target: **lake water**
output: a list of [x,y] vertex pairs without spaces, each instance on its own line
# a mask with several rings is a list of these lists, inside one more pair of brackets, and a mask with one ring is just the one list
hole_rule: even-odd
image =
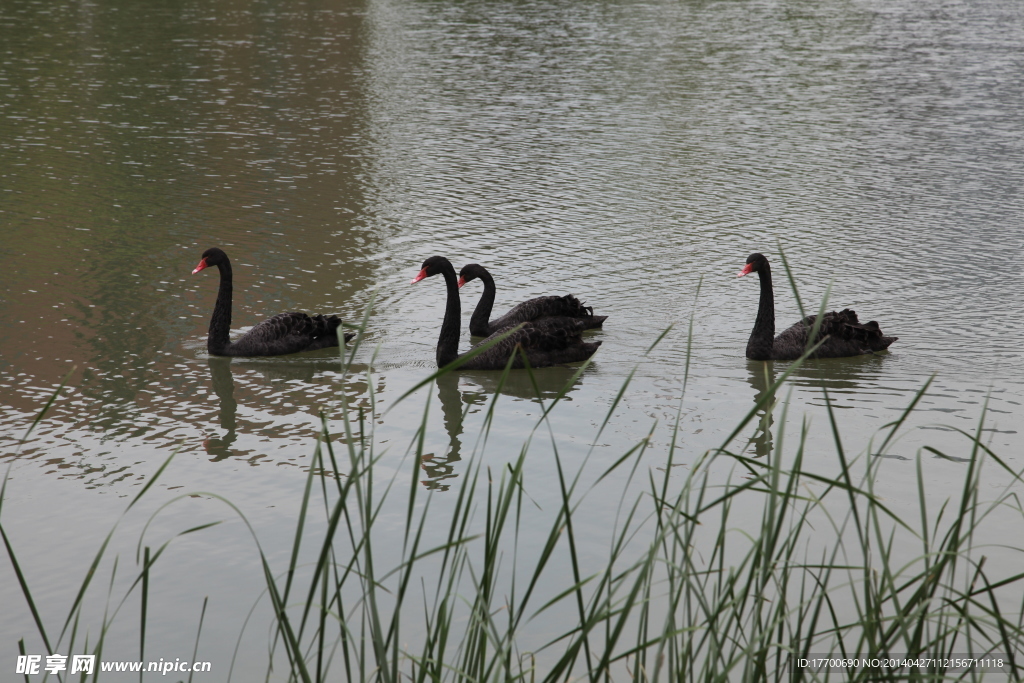
[[[161,503],[193,490],[222,494],[246,513],[272,561],[285,563],[322,411],[337,432],[340,395],[368,410],[373,389],[381,472],[408,486],[408,449],[430,399],[420,479],[441,519],[468,467],[497,380],[493,373],[467,372],[428,385],[400,404],[394,400],[431,373],[445,298],[439,278],[408,284],[428,255],[487,265],[498,282],[497,313],[532,295],[574,293],[609,319],[591,338],[604,344],[552,417],[563,461],[609,464],[650,433],[641,469],[663,468],[678,413],[677,463],[687,464],[720,445],[765,389],[765,365],[743,358],[759,300],[756,280],[734,277],[752,251],[766,252],[774,265],[779,329],[800,316],[779,255],[785,252],[804,304],[814,310],[830,286],[830,307],[851,307],[900,339],[886,355],[808,363],[788,383],[791,420],[810,419],[810,468],[835,471],[822,387],[830,392],[848,450],[858,452],[935,376],[901,440],[889,448],[877,490],[897,508],[913,511],[917,449],[928,444],[966,458],[969,443],[948,428],[975,429],[987,402],[984,443],[1019,470],[1024,464],[1024,317],[1024,125],[1024,14],[1012,1],[706,2],[450,2],[400,0],[275,3],[232,0],[143,3],[6,0],[0,13],[0,464],[9,474],[1,519],[46,619],[58,631],[93,556],[127,505],[173,452],[178,454],[139,509],[126,514],[110,550],[131,565],[142,526]],[[242,622],[264,586],[250,537],[224,506],[201,496],[180,501],[157,517],[147,544],[216,518],[228,523],[175,541],[154,574],[149,638],[164,658],[189,657],[204,595],[211,596],[201,653],[226,672]],[[353,375],[342,377],[335,352],[232,361],[207,357],[204,338],[216,291],[216,272],[189,273],[207,247],[222,246],[235,264],[234,330],[288,309],[338,314],[355,324],[373,301]],[[541,412],[529,381],[517,374],[500,399],[483,463],[496,469],[515,458]],[[0,562],[0,668],[14,662],[19,637],[43,649],[9,562]],[[550,445],[539,444],[527,459],[525,485],[540,508],[559,505]],[[928,497],[939,502],[958,494],[967,464],[923,454]],[[245,641],[235,680],[254,680],[265,670],[266,626]],[[576,531],[598,555],[614,512],[596,500]],[[113,651],[134,653],[137,606],[112,631]],[[732,446],[768,457],[773,437],[751,425]],[[63,379],[68,386],[24,444],[17,442]],[[549,398],[573,373],[554,367],[538,374]],[[462,289],[464,327],[482,288],[473,282]],[[636,372],[599,440],[593,439],[626,379]]]

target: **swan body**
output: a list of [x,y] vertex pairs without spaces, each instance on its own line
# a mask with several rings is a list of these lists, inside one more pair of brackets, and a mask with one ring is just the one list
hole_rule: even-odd
[[470,333],[475,336],[489,336],[500,330],[522,323],[556,317],[568,317],[583,321],[585,330],[600,327],[608,316],[594,316],[592,307],[584,306],[578,299],[571,295],[559,296],[544,296],[530,299],[515,306],[505,314],[493,320],[489,320],[495,299],[496,289],[493,278],[483,266],[476,264],[468,264],[460,270],[458,284],[459,288],[478,277],[484,283],[484,291],[470,319]]
[[[505,368],[511,357],[513,369],[524,367],[522,356],[517,350],[524,350],[531,367],[549,366],[586,360],[597,350],[601,342],[584,342],[580,336],[587,324],[574,318],[557,317],[533,322],[526,322],[489,348],[459,366],[465,369],[489,370]],[[438,255],[425,260],[419,273],[412,281],[414,283],[440,273],[446,282],[447,302],[436,351],[437,367],[443,367],[459,358],[458,349],[461,321],[461,308],[456,273],[449,260]],[[481,344],[492,342],[494,337],[508,332],[507,328],[488,337]]]
[[[209,328],[207,348],[210,355],[225,356],[274,356],[338,346],[338,329],[342,321],[336,316],[311,315],[301,312],[291,312],[278,314],[261,322],[233,342],[229,339],[233,289],[231,264],[225,252],[218,248],[212,248],[205,251],[193,275],[211,266],[217,266],[220,274],[220,286]],[[347,333],[343,336],[347,342],[355,333]]]
[[[816,320],[816,315],[807,316],[778,335],[774,337],[775,325],[774,298],[770,266],[766,257],[758,252],[749,256],[744,267],[737,275],[742,276],[757,271],[760,282],[760,299],[757,317],[746,348],[746,357],[753,360],[792,360],[802,356],[808,345],[809,337]],[[821,343],[811,358],[846,357],[873,353],[887,349],[898,337],[884,336],[876,320],[861,324],[854,310],[844,309],[823,314],[817,338]]]

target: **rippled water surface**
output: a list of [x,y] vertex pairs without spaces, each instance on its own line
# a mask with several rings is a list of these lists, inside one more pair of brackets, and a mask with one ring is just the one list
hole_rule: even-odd
[[[595,362],[576,380],[552,420],[563,458],[609,463],[650,433],[644,465],[661,468],[678,414],[677,460],[685,464],[720,444],[785,365],[748,362],[742,354],[757,308],[757,282],[734,277],[750,252],[763,251],[775,264],[778,323],[787,326],[801,315],[781,262],[785,252],[804,306],[851,307],[900,339],[886,355],[808,363],[789,382],[791,416],[810,418],[813,467],[832,468],[822,386],[830,392],[849,449],[859,451],[935,377],[889,457],[879,489],[898,501],[915,476],[915,453],[925,444],[968,455],[950,428],[974,429],[987,403],[986,444],[1019,468],[1024,442],[1024,317],[1024,197],[1024,16],[1015,2],[415,2],[42,2],[6,0],[0,9],[0,459],[9,476],[2,520],[52,619],[63,616],[93,555],[126,504],[175,450],[151,506],[184,492],[211,491],[235,501],[252,520],[272,557],[285,558],[321,415],[337,431],[342,396],[372,415],[384,453],[382,472],[413,471],[404,458],[430,398],[421,483],[441,498],[464,474],[498,381],[492,372],[466,372],[431,383],[399,405],[394,400],[430,374],[446,295],[439,277],[409,285],[425,257],[486,264],[497,280],[499,309],[540,294],[574,293],[608,318]],[[207,357],[204,338],[216,291],[216,271],[189,274],[206,247],[223,246],[235,265],[235,332],[286,309],[330,312],[356,323],[373,301],[353,375],[342,376],[335,352],[232,361]],[[166,607],[154,637],[190,644],[204,594],[226,634],[209,647],[228,653],[261,584],[249,539],[235,521],[180,541],[176,569],[160,576],[164,605],[187,604],[187,615]],[[514,458],[541,411],[532,383],[515,375],[501,397],[484,458],[494,468]],[[0,624],[3,651],[35,631],[9,566],[0,563]],[[538,505],[558,505],[549,445],[537,445],[527,464],[526,481]],[[966,465],[927,455],[923,465],[931,496],[941,501],[959,491]],[[157,519],[165,535],[225,513],[204,498]],[[737,446],[767,457],[776,429],[744,431]],[[538,374],[541,392],[550,399],[574,373],[554,367]],[[577,532],[600,546],[609,517],[598,507]],[[67,387],[23,445],[17,445],[33,418],[65,378]],[[464,325],[482,288],[472,282],[462,290]],[[126,556],[146,519],[125,519]],[[633,370],[634,377],[597,442],[597,430]],[[231,655],[209,654],[222,672]]]

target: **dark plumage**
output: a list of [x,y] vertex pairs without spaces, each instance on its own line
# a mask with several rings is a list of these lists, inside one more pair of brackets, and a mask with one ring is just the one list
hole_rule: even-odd
[[[773,290],[770,267],[767,259],[763,254],[755,253],[749,256],[738,277],[757,271],[760,281],[760,301],[756,321],[747,344],[746,357],[753,360],[791,360],[800,357],[808,346],[809,336],[817,316],[808,316],[775,337],[775,318]],[[899,338],[883,336],[877,322],[860,323],[855,312],[849,308],[838,312],[825,313],[816,340],[824,340],[811,357],[817,358],[854,356],[885,350]]]
[[[516,349],[523,348],[532,367],[549,366],[586,360],[596,351],[601,342],[583,342],[579,334],[587,327],[582,321],[571,318],[559,317],[535,322],[527,322],[490,348],[464,363],[461,368],[482,370],[503,369],[512,356],[512,367],[517,368],[523,367],[522,355]],[[456,274],[453,265],[445,257],[435,256],[425,260],[419,273],[412,281],[414,283],[439,273],[443,275],[447,291],[447,303],[436,352],[437,366],[442,367],[457,359],[461,320],[461,307]],[[499,332],[480,343],[486,343],[503,332]]]
[[[278,314],[258,324],[234,342],[229,339],[233,290],[231,265],[227,256],[220,248],[211,248],[204,252],[200,263],[193,271],[193,275],[210,266],[217,266],[220,272],[220,286],[209,328],[207,347],[210,354],[222,356],[273,356],[320,349],[338,345],[338,329],[342,321],[336,316],[310,315],[300,312],[293,312]],[[354,333],[345,333],[346,342],[353,337]]]
[[484,283],[484,291],[470,320],[470,333],[476,336],[489,336],[502,329],[526,322],[561,316],[578,319],[583,322],[586,329],[600,327],[608,316],[594,316],[592,307],[585,306],[573,296],[545,296],[534,298],[518,304],[501,317],[489,321],[495,299],[496,289],[493,278],[483,266],[476,264],[469,264],[460,269],[458,285],[460,289],[464,284],[478,278]]

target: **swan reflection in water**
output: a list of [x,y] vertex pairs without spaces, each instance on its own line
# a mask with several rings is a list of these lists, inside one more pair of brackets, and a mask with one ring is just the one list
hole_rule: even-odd
[[213,388],[219,402],[219,425],[227,432],[221,437],[213,437],[205,439],[203,443],[204,449],[212,456],[211,461],[215,462],[231,456],[230,446],[237,440],[236,427],[236,420],[237,404],[234,397],[234,381],[231,369],[231,359],[223,357],[209,357],[208,362]]
[[[234,455],[244,454],[232,450],[231,446],[238,439],[236,418],[237,406],[235,395],[235,384],[231,358],[211,356],[208,360],[213,388],[219,403],[219,424],[226,432],[223,436],[206,438],[203,443],[204,448],[211,456],[211,462],[216,462]],[[247,364],[248,369],[255,369],[266,380],[272,383],[277,381],[300,380],[307,384],[312,382],[321,364],[312,363],[264,362]]]
[[[450,488],[449,480],[458,476],[455,463],[462,460],[464,422],[467,414],[484,409],[497,391],[504,395],[499,400],[517,399],[535,402],[539,399],[549,402],[564,390],[566,395],[561,400],[572,400],[570,394],[583,381],[580,375],[567,387],[577,369],[573,367],[551,367],[533,370],[533,380],[526,371],[518,370],[509,373],[502,383],[502,372],[474,371],[450,372],[435,379],[448,444],[439,454],[432,453],[421,456],[421,466],[425,476],[421,483],[428,489],[445,491]],[[238,438],[236,387],[231,358],[209,357],[208,362],[213,389],[219,401],[218,422],[223,434],[204,439],[203,446],[213,462],[245,454],[232,447]],[[333,361],[321,363],[263,362],[246,364],[243,373],[254,370],[272,383],[284,380],[301,380],[304,387],[313,383],[317,373],[336,367]],[[345,383],[351,406],[360,405],[368,410],[370,406],[364,403],[368,388],[364,381],[352,379]],[[241,382],[251,390],[254,386],[243,377]],[[382,381],[375,390],[384,391]],[[264,411],[273,409],[264,402]],[[351,376],[361,376],[357,369]],[[242,433],[249,432],[243,423]]]
[[[769,456],[773,449],[773,438],[771,429],[774,421],[773,410],[778,398],[773,396],[767,400],[757,412],[757,424],[754,432],[748,443],[754,446],[754,457],[761,458]],[[755,391],[754,400],[755,405],[767,396],[776,379],[773,361],[747,361],[750,376],[748,381]]]
[[[267,461],[266,453],[249,451],[236,442],[240,436],[247,437],[259,433],[275,439],[290,438],[305,440],[312,434],[291,418],[297,409],[316,415],[318,403],[306,404],[303,400],[317,391],[326,396],[341,390],[347,395],[350,407],[368,409],[368,387],[360,368],[355,368],[340,387],[324,375],[338,372],[337,360],[326,356],[322,358],[295,360],[255,360],[212,357],[207,358],[212,386],[219,403],[218,424],[223,433],[203,439],[203,447],[214,463],[229,457],[248,456],[252,465]],[[236,417],[238,409],[237,391],[242,391],[241,400],[248,416]],[[377,391],[383,391],[383,381],[378,381]]]
[[468,413],[486,409],[487,404],[498,390],[504,396],[531,401],[538,401],[538,397],[546,402],[556,398],[564,389],[565,395],[562,400],[571,400],[570,394],[582,383],[582,375],[576,377],[571,386],[567,386],[578,368],[561,366],[533,369],[533,380],[528,372],[521,370],[512,371],[502,380],[502,372],[472,371],[450,372],[435,378],[448,444],[442,455],[424,454],[421,459],[421,466],[426,477],[421,483],[429,490],[447,491],[450,487],[449,480],[458,476],[454,464],[462,460],[464,422]]
[[[885,354],[874,354],[847,358],[809,359],[791,373],[787,379],[787,385],[806,396],[807,405],[835,410],[856,408],[863,413],[872,409],[871,403],[881,403],[873,394],[891,394],[905,392],[912,396],[913,388],[903,389],[884,386],[882,382]],[[758,419],[755,432],[750,441],[758,458],[770,455],[774,447],[771,429],[774,422],[773,409],[779,399],[775,396],[764,404],[757,414]],[[748,361],[749,383],[755,389],[754,404],[764,398],[778,377],[772,361]],[[789,364],[781,363],[780,372],[789,369]]]
[[434,379],[437,387],[445,429],[448,435],[449,444],[441,457],[431,453],[422,455],[421,465],[426,477],[421,483],[429,490],[447,491],[450,487],[446,480],[457,477],[454,463],[461,461],[461,436],[463,432],[463,420],[470,407],[468,402],[464,410],[462,396],[459,390],[459,376],[455,373],[447,373]]

